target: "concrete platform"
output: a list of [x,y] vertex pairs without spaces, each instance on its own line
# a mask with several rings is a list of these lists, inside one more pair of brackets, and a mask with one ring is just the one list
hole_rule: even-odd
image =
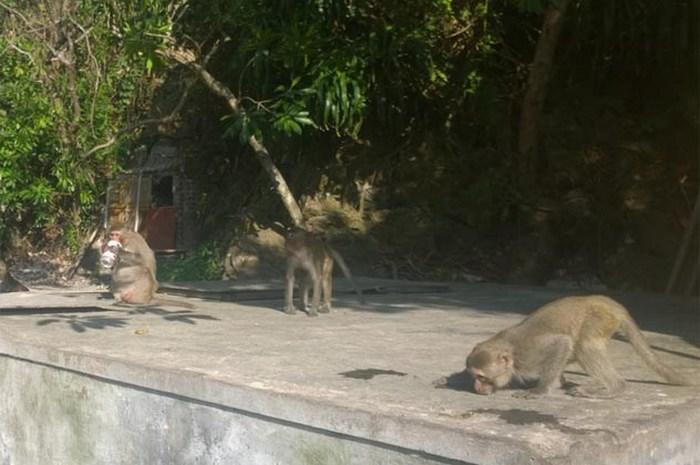
[[[636,357],[628,343],[611,341],[614,362],[629,382],[627,391],[617,400],[578,399],[559,393],[540,400],[515,399],[507,390],[485,398],[465,391],[459,375],[472,344],[515,322],[541,304],[565,294],[553,290],[481,284],[451,285],[362,280],[362,288],[374,290],[361,306],[341,281],[333,313],[315,318],[282,314],[281,283],[205,284],[178,287],[218,293],[218,301],[187,299],[195,309],[166,306],[147,308],[117,308],[101,294],[48,291],[1,295],[0,303],[0,465],[167,464],[343,465],[348,464],[566,464],[591,465],[700,464],[700,388],[667,386]],[[670,300],[655,296],[616,296],[629,306],[645,332],[661,359],[700,383],[700,350],[697,301]],[[583,381],[579,367],[571,366],[569,379]],[[447,378],[447,385],[435,386],[439,378]]]

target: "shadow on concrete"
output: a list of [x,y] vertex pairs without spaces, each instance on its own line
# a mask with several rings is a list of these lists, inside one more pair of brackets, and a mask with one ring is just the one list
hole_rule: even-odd
[[[477,301],[466,301],[463,294],[457,294],[451,291],[448,286],[420,287],[413,289],[409,287],[393,288],[381,286],[361,289],[367,303],[361,304],[352,290],[333,290],[333,301],[336,305],[360,312],[391,314],[423,310],[427,307],[440,310],[464,311],[468,307],[481,310],[484,317],[505,311],[512,311],[518,298],[514,297],[491,299],[485,297]],[[213,300],[222,300],[243,303],[248,306],[258,307],[282,312],[283,304],[283,291],[260,291],[247,294],[231,293],[227,296],[217,295]],[[300,302],[295,291],[295,303],[300,309]],[[204,293],[200,293],[203,299],[210,298]],[[188,295],[183,292],[174,295]],[[483,316],[478,314],[474,317]]]
[[[358,307],[357,311],[375,311],[390,313],[419,310],[426,306],[447,310],[463,310],[467,308],[479,311],[473,317],[485,317],[504,312],[528,315],[541,306],[558,298],[577,295],[589,295],[593,293],[577,292],[567,292],[542,288],[524,288],[513,286],[504,286],[497,288],[491,285],[484,285],[482,291],[481,286],[474,286],[466,292],[411,296],[410,304],[381,304],[379,309],[372,308],[372,302],[362,308]],[[629,311],[642,330],[656,332],[676,336],[700,348],[700,304],[697,299],[653,294],[635,294],[603,293],[623,304]],[[677,353],[677,355],[694,358],[690,354]],[[660,347],[653,347],[659,350],[667,350]]]
[[136,308],[126,312],[130,315],[146,315],[148,314],[160,316],[165,320],[190,324],[194,325],[198,320],[219,321],[219,319],[210,315],[202,314],[189,310],[171,311],[156,307],[151,307],[147,308]]
[[69,310],[64,307],[18,307],[4,308],[0,309],[0,317],[5,316],[19,316],[43,314],[53,314],[76,313],[106,312],[110,310],[101,307],[93,306],[83,306],[81,307],[76,307]]
[[353,379],[368,380],[380,375],[387,376],[397,376],[401,377],[406,375],[406,373],[393,370],[380,369],[372,368],[366,368],[362,369],[357,369],[349,371],[338,373],[338,375]]
[[[64,307],[20,307],[4,308],[0,310],[0,317],[9,316],[52,315],[52,317],[37,321],[36,326],[44,326],[57,323],[65,323],[77,332],[84,332],[88,330],[98,330],[112,328],[121,328],[130,324],[132,315],[153,315],[161,317],[165,321],[182,323],[194,325],[199,321],[218,321],[219,319],[213,316],[189,310],[181,310],[173,311],[154,306],[144,307],[132,307],[127,310],[94,306],[83,306],[68,309]],[[83,316],[82,313],[105,313],[103,312],[121,313],[127,316],[99,316],[95,315]]]
[[[560,289],[488,283],[475,284],[419,282],[356,277],[356,281],[365,296],[366,304],[359,303],[349,282],[342,278],[334,279],[334,303],[354,311],[384,314],[397,314],[405,312],[420,311],[426,308],[448,311],[472,311],[473,318],[487,318],[504,312],[527,315],[539,307],[560,297],[593,294],[582,290]],[[627,294],[608,292],[606,294],[625,305],[643,330],[652,331],[677,336],[700,348],[700,316],[698,300],[657,294]],[[179,283],[161,283],[160,291],[166,294],[201,298],[207,300],[234,302],[277,312],[283,312],[283,280],[263,280],[252,280]]]
[[158,308],[136,308],[127,311],[110,309],[101,309],[97,311],[119,312],[124,313],[129,316],[123,317],[80,316],[65,314],[59,314],[51,318],[38,321],[36,326],[43,326],[55,323],[64,323],[70,326],[75,332],[83,332],[90,330],[125,327],[131,323],[131,316],[149,314],[159,316],[165,321],[183,323],[193,325],[197,324],[197,320],[212,321],[218,321],[219,319],[210,315],[202,314],[192,311],[187,310],[179,311],[170,311]]
[[112,298],[112,294],[108,292],[104,291],[81,291],[77,292],[62,292],[60,297],[71,298],[75,298],[82,297],[86,295],[96,294],[98,300],[110,299]]
[[[410,283],[403,283],[399,286],[362,287],[367,301],[365,305],[358,303],[351,291],[346,289],[334,291],[334,301],[342,301],[342,306],[354,311],[387,314],[420,311],[427,308],[449,311],[477,310],[473,314],[473,318],[485,318],[505,312],[527,315],[546,303],[565,296],[592,295],[588,292],[575,292],[556,289],[497,285],[487,283],[452,289],[447,286],[418,284],[412,289]],[[623,294],[610,292],[604,294],[622,303],[630,312],[642,330],[650,331],[677,336],[700,348],[700,307],[697,299],[651,294]],[[281,311],[282,307],[282,292],[269,291],[264,294],[245,294],[246,305]],[[237,301],[235,292],[225,300]],[[685,357],[689,354],[678,354]]]
[[602,433],[618,439],[616,434],[610,430],[602,428],[575,428],[562,424],[556,416],[551,414],[544,414],[536,410],[518,409],[504,409],[482,408],[465,413],[461,417],[468,418],[474,415],[481,414],[489,414],[497,416],[506,423],[521,426],[525,426],[537,424],[544,425],[548,428],[563,432],[561,433],[580,435],[594,433]]
[[70,326],[75,332],[84,332],[89,329],[95,329],[118,328],[128,325],[128,318],[99,316],[80,316],[74,314],[89,313],[99,313],[112,311],[110,309],[94,306],[84,306],[68,309],[61,307],[21,307],[5,308],[0,311],[0,317],[9,316],[52,315],[53,317],[40,320],[36,323],[39,326],[44,326],[55,323],[64,323]]
[[[653,350],[670,354],[681,357],[700,361],[700,357],[695,355],[677,351],[658,346],[656,345],[650,344],[650,346]],[[625,338],[619,335],[616,335],[612,338],[623,342],[629,342]]]
[[37,322],[37,326],[44,326],[55,323],[65,323],[73,330],[81,333],[90,330],[100,330],[110,328],[122,328],[129,324],[128,318],[92,316],[80,316],[72,315],[58,314],[52,318],[44,319]]
[[433,386],[437,389],[448,389],[457,391],[470,392],[476,395],[472,389],[473,383],[473,379],[466,370],[462,370],[462,371],[451,374],[433,381]]

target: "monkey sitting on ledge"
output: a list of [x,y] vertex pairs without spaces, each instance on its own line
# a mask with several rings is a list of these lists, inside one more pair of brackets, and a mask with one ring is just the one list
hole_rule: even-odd
[[112,277],[111,290],[116,302],[135,305],[158,304],[173,305],[186,308],[194,308],[188,303],[154,296],[158,288],[158,283],[156,279],[156,262],[155,255],[142,236],[136,232],[114,226],[110,231],[109,239],[102,256],[101,260],[105,266],[112,267]]
[[616,332],[621,331],[645,363],[668,382],[677,385],[690,385],[689,381],[674,370],[658,360],[628,311],[616,301],[604,296],[564,297],[545,305],[516,325],[502,331],[491,338],[476,345],[466,360],[467,371],[473,379],[475,393],[487,395],[505,387],[535,385],[523,393],[515,394],[519,397],[531,397],[548,394],[551,390],[563,384],[563,373],[568,363],[576,361],[592,379],[591,383],[570,389],[569,394],[576,396],[611,398],[617,396],[625,389],[625,381],[617,372],[610,359],[606,345],[608,341]]

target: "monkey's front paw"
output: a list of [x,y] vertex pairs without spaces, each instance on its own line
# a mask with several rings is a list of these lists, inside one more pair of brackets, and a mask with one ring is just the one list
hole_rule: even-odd
[[319,313],[330,313],[330,306],[328,305],[322,305],[318,310]]
[[318,317],[319,315],[317,311],[315,311],[309,310],[307,314],[310,317]]
[[576,397],[593,398],[608,399],[616,397],[617,392],[612,392],[603,387],[593,386],[575,386],[566,390],[567,394]]
[[287,314],[292,315],[296,313],[296,308],[292,306],[288,306],[284,308],[284,312]]

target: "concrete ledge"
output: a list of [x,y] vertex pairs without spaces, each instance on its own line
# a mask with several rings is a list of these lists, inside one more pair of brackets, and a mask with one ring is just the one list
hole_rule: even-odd
[[[700,396],[696,387],[674,387],[655,382],[656,376],[641,365],[626,343],[611,342],[615,364],[630,382],[627,392],[616,401],[574,399],[560,393],[543,400],[521,400],[504,391],[488,398],[455,389],[436,389],[432,381],[461,371],[465,356],[473,343],[522,318],[523,314],[558,295],[555,291],[483,285],[453,287],[451,292],[373,295],[366,306],[356,305],[349,294],[332,314],[314,318],[281,314],[281,301],[248,302],[244,305],[194,300],[195,311],[168,307],[139,309],[113,307],[98,294],[20,293],[0,299],[0,387],[4,393],[0,406],[0,464],[253,464],[690,464],[700,462]],[[649,308],[665,305],[673,321],[655,325],[666,329],[665,334],[646,333],[663,360],[698,380],[700,349],[688,334],[696,324],[693,303],[645,296],[632,299],[632,309],[644,323]],[[26,315],[17,308],[57,309]],[[370,379],[349,376],[357,369]],[[106,311],[79,311],[98,307]]]

